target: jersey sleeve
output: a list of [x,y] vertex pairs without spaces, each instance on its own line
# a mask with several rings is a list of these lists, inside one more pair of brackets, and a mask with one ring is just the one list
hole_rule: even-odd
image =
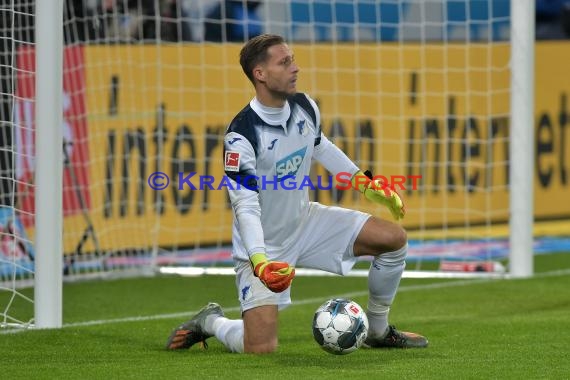
[[351,177],[358,172],[359,168],[354,163],[347,155],[334,144],[321,132],[319,145],[316,146],[313,154],[314,158],[319,162],[331,173],[335,176],[340,173],[349,173]]
[[257,187],[256,164],[256,156],[254,148],[250,142],[241,134],[234,132],[230,132],[226,134],[224,141],[224,166],[225,174],[228,178],[231,185],[228,189],[231,203],[237,222],[238,230],[242,241],[249,256],[255,253],[265,253],[264,235],[261,223],[261,207],[260,207]]

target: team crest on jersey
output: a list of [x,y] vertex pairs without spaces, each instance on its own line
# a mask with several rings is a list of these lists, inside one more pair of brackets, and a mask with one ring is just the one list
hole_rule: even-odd
[[226,151],[225,154],[225,160],[224,158],[225,166],[224,164],[225,171],[234,172],[238,172],[239,170],[240,158],[240,153],[238,152],[230,151]]
[[251,285],[246,285],[241,289],[241,293],[242,301],[245,301],[251,298],[252,294]]
[[276,172],[278,181],[282,181],[286,177],[295,177],[300,167],[303,162],[305,154],[307,147],[305,147],[297,151],[292,153],[276,162]]
[[306,136],[308,132],[308,129],[307,129],[305,124],[306,120],[302,120],[298,122],[297,125],[299,133],[300,134],[303,136]]

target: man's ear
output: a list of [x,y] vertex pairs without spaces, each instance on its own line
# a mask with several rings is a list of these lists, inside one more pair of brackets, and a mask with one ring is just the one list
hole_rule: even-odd
[[262,82],[264,82],[266,78],[265,77],[265,70],[263,70],[262,66],[258,65],[253,70],[253,75],[256,80]]

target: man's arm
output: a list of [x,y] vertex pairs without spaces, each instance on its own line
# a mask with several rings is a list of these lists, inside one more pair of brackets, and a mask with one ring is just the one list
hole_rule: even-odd
[[238,228],[243,242],[249,256],[256,252],[261,252],[265,253],[264,237],[260,219],[261,211],[259,203],[256,176],[256,158],[254,148],[245,137],[235,132],[228,132],[224,139],[224,166],[225,174],[230,180],[232,187],[228,188],[230,199],[238,224]]
[[352,188],[359,191],[369,200],[387,207],[390,211],[394,219],[397,220],[404,218],[405,210],[403,202],[396,190],[383,183],[379,179],[374,180],[371,174],[367,175],[360,170],[344,153],[321,134],[320,143],[325,145],[319,150],[315,146],[315,157],[327,170],[335,175],[339,173],[350,173]]
[[353,161],[349,159],[347,155],[329,140],[327,139],[325,135],[321,132],[318,145],[315,146],[313,157],[327,169],[331,173],[335,176],[340,173],[348,173],[352,176],[359,171],[359,168],[355,165]]
[[247,139],[235,132],[231,132],[225,135],[224,148],[224,163],[225,173],[230,180],[232,187],[228,188],[230,199],[237,221],[237,225],[241,239],[244,245],[253,268],[254,274],[271,290],[275,292],[282,292],[289,287],[295,273],[294,268],[285,263],[268,260],[266,255],[263,230],[261,222],[261,209],[258,196],[258,185],[256,174],[256,159],[254,149]]
[[395,189],[393,189],[379,180],[374,180],[371,175],[365,175],[340,149],[324,136],[322,132],[319,138],[319,143],[315,146],[314,157],[319,162],[330,172],[335,175],[342,173],[348,173],[351,177],[352,188],[359,191],[369,200],[375,203],[381,204],[389,209],[394,219],[398,220],[403,218],[405,214],[405,209],[404,204],[400,196]]

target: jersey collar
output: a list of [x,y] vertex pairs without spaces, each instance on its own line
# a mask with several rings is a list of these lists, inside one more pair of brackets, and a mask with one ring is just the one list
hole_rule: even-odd
[[287,129],[287,123],[290,118],[291,114],[291,108],[289,102],[285,102],[284,106],[280,108],[268,107],[260,103],[258,99],[255,96],[250,102],[250,106],[254,111],[263,121],[263,122],[272,127],[279,128],[283,129],[286,133]]

